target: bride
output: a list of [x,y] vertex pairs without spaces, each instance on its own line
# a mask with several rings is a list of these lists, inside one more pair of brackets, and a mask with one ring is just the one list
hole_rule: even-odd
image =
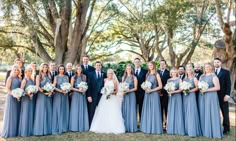
[[111,95],[105,95],[103,94],[96,109],[94,117],[92,121],[90,131],[97,133],[111,133],[118,134],[125,133],[125,130],[124,121],[122,117],[122,114],[120,101],[120,97],[116,95],[118,90],[118,80],[113,70],[112,69],[108,69],[107,72],[107,78],[103,81],[105,81],[104,88],[102,89],[107,88],[112,89]]

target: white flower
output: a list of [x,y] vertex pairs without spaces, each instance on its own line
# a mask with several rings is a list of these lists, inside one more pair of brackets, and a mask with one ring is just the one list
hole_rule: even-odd
[[101,90],[101,92],[102,94],[107,96],[106,99],[109,99],[111,94],[114,92],[114,87],[108,86],[104,86]]
[[11,95],[19,101],[21,100],[19,99],[23,96],[24,90],[20,88],[17,88],[11,91]]
[[184,91],[184,94],[187,95],[188,94],[190,89],[191,89],[192,85],[192,84],[186,81],[184,81],[180,83],[180,89]]
[[[164,88],[165,90],[169,92],[172,91],[176,90],[175,83],[173,82],[167,82],[167,83]],[[171,96],[170,93],[169,96]]]
[[34,85],[29,85],[25,90],[27,94],[34,94],[38,92],[38,87]]
[[[209,88],[209,84],[207,82],[203,81],[199,81],[198,84],[198,88],[201,90],[207,90]],[[202,92],[202,94],[203,94],[203,93]]]
[[49,92],[53,92],[55,88],[55,86],[51,83],[47,82],[42,88],[44,91]]
[[123,93],[124,93],[124,92],[129,90],[129,84],[127,82],[123,82],[119,84],[119,91]]
[[[87,91],[88,87],[88,86],[86,82],[82,81],[83,82],[80,82],[77,86],[79,90]],[[85,94],[84,92],[83,94]]]
[[68,93],[71,89],[72,88],[70,83],[66,82],[65,82],[60,85],[61,89],[62,90],[66,91]]
[[144,90],[150,90],[152,85],[152,83],[148,81],[146,81],[141,84],[141,88]]

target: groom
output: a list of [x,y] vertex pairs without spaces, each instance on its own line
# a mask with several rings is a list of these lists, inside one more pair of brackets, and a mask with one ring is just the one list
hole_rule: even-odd
[[87,95],[88,105],[89,123],[90,126],[95,112],[95,110],[98,104],[101,97],[101,93],[100,92],[104,84],[105,73],[101,72],[102,66],[101,62],[97,61],[95,64],[95,70],[91,72],[87,75],[88,77],[88,91]]

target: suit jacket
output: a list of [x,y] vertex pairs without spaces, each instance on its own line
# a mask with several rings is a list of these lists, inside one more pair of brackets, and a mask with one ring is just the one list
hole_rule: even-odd
[[201,71],[198,73],[194,73],[194,75],[197,79],[198,81],[200,78],[200,77],[203,73]]
[[55,76],[59,74],[57,73],[59,72],[55,71],[55,75],[52,75],[52,72],[50,72],[52,82],[53,84],[54,78]]
[[93,71],[89,73],[88,76],[88,89],[87,94],[86,92],[87,97],[92,97],[92,101],[95,102],[96,106],[97,105],[101,97],[101,90],[104,86],[104,79],[106,78],[106,74],[103,72],[101,72],[101,78],[98,79],[97,76],[96,71]]
[[85,65],[81,65],[83,72],[83,74],[87,75],[86,76],[91,72],[95,71],[95,68],[89,65],[88,64],[88,69],[86,70],[84,66]]
[[76,75],[75,74],[72,70],[71,72],[73,74],[68,75],[70,74],[67,72],[65,73],[66,77],[67,75],[69,79],[69,84],[71,81],[72,76]]
[[136,97],[138,101],[142,100],[144,96],[144,92],[145,93],[143,89],[142,90],[141,85],[146,79],[147,70],[146,70],[142,68],[141,69],[138,75],[135,74],[136,78],[137,76],[138,84],[138,90],[136,92]]
[[166,86],[167,81],[170,77],[170,73],[169,70],[165,69],[162,76],[161,71],[162,70],[158,70],[158,72],[161,78],[163,89],[162,87],[161,94],[162,94],[166,96],[168,96],[168,94],[166,90],[164,88],[165,84]]
[[220,90],[216,93],[218,93],[218,96],[220,100],[223,100],[225,95],[230,95],[231,90],[231,86],[230,73],[228,70],[221,68],[220,72],[217,74],[218,79],[219,77],[220,86]]
[[179,78],[181,78],[182,81],[185,77],[185,74],[183,74],[182,79],[179,74]]

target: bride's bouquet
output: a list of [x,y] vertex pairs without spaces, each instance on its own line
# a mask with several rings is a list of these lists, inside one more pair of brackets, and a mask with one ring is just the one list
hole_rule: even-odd
[[[83,81],[81,82],[77,85],[77,87],[78,89],[83,91],[87,91],[88,87],[87,83]],[[83,94],[85,94],[84,92]]]
[[[167,82],[167,83],[164,88],[167,92],[174,91],[176,89],[175,84],[174,82]],[[171,94],[168,95],[171,96]]]
[[141,84],[141,88],[144,90],[150,90],[152,85],[152,83],[148,81],[146,81]]
[[105,86],[101,89],[101,93],[104,95],[106,95],[106,99],[109,99],[111,95],[114,91],[114,87]]
[[49,93],[54,91],[55,87],[52,83],[47,82],[42,88],[44,92],[44,94],[49,96],[50,97]]
[[127,82],[123,82],[119,84],[119,92],[124,94],[124,92],[129,90],[129,84]]
[[11,91],[11,95],[19,101],[20,101],[20,99],[23,95],[24,94],[24,90],[20,88],[17,88]]
[[[29,85],[25,90],[26,93],[29,94],[36,94],[38,91],[38,87],[34,85]],[[29,97],[31,98],[30,99],[32,100],[33,95]]]
[[60,86],[61,90],[66,91],[67,94],[71,89],[72,88],[70,83],[66,82],[62,83]]
[[[209,88],[209,84],[207,82],[203,81],[199,81],[198,84],[198,88],[201,90],[207,90]],[[202,94],[204,94],[203,92]]]
[[191,90],[192,84],[186,81],[184,81],[180,83],[180,89],[183,90],[184,95],[188,95],[189,93],[190,88]]

